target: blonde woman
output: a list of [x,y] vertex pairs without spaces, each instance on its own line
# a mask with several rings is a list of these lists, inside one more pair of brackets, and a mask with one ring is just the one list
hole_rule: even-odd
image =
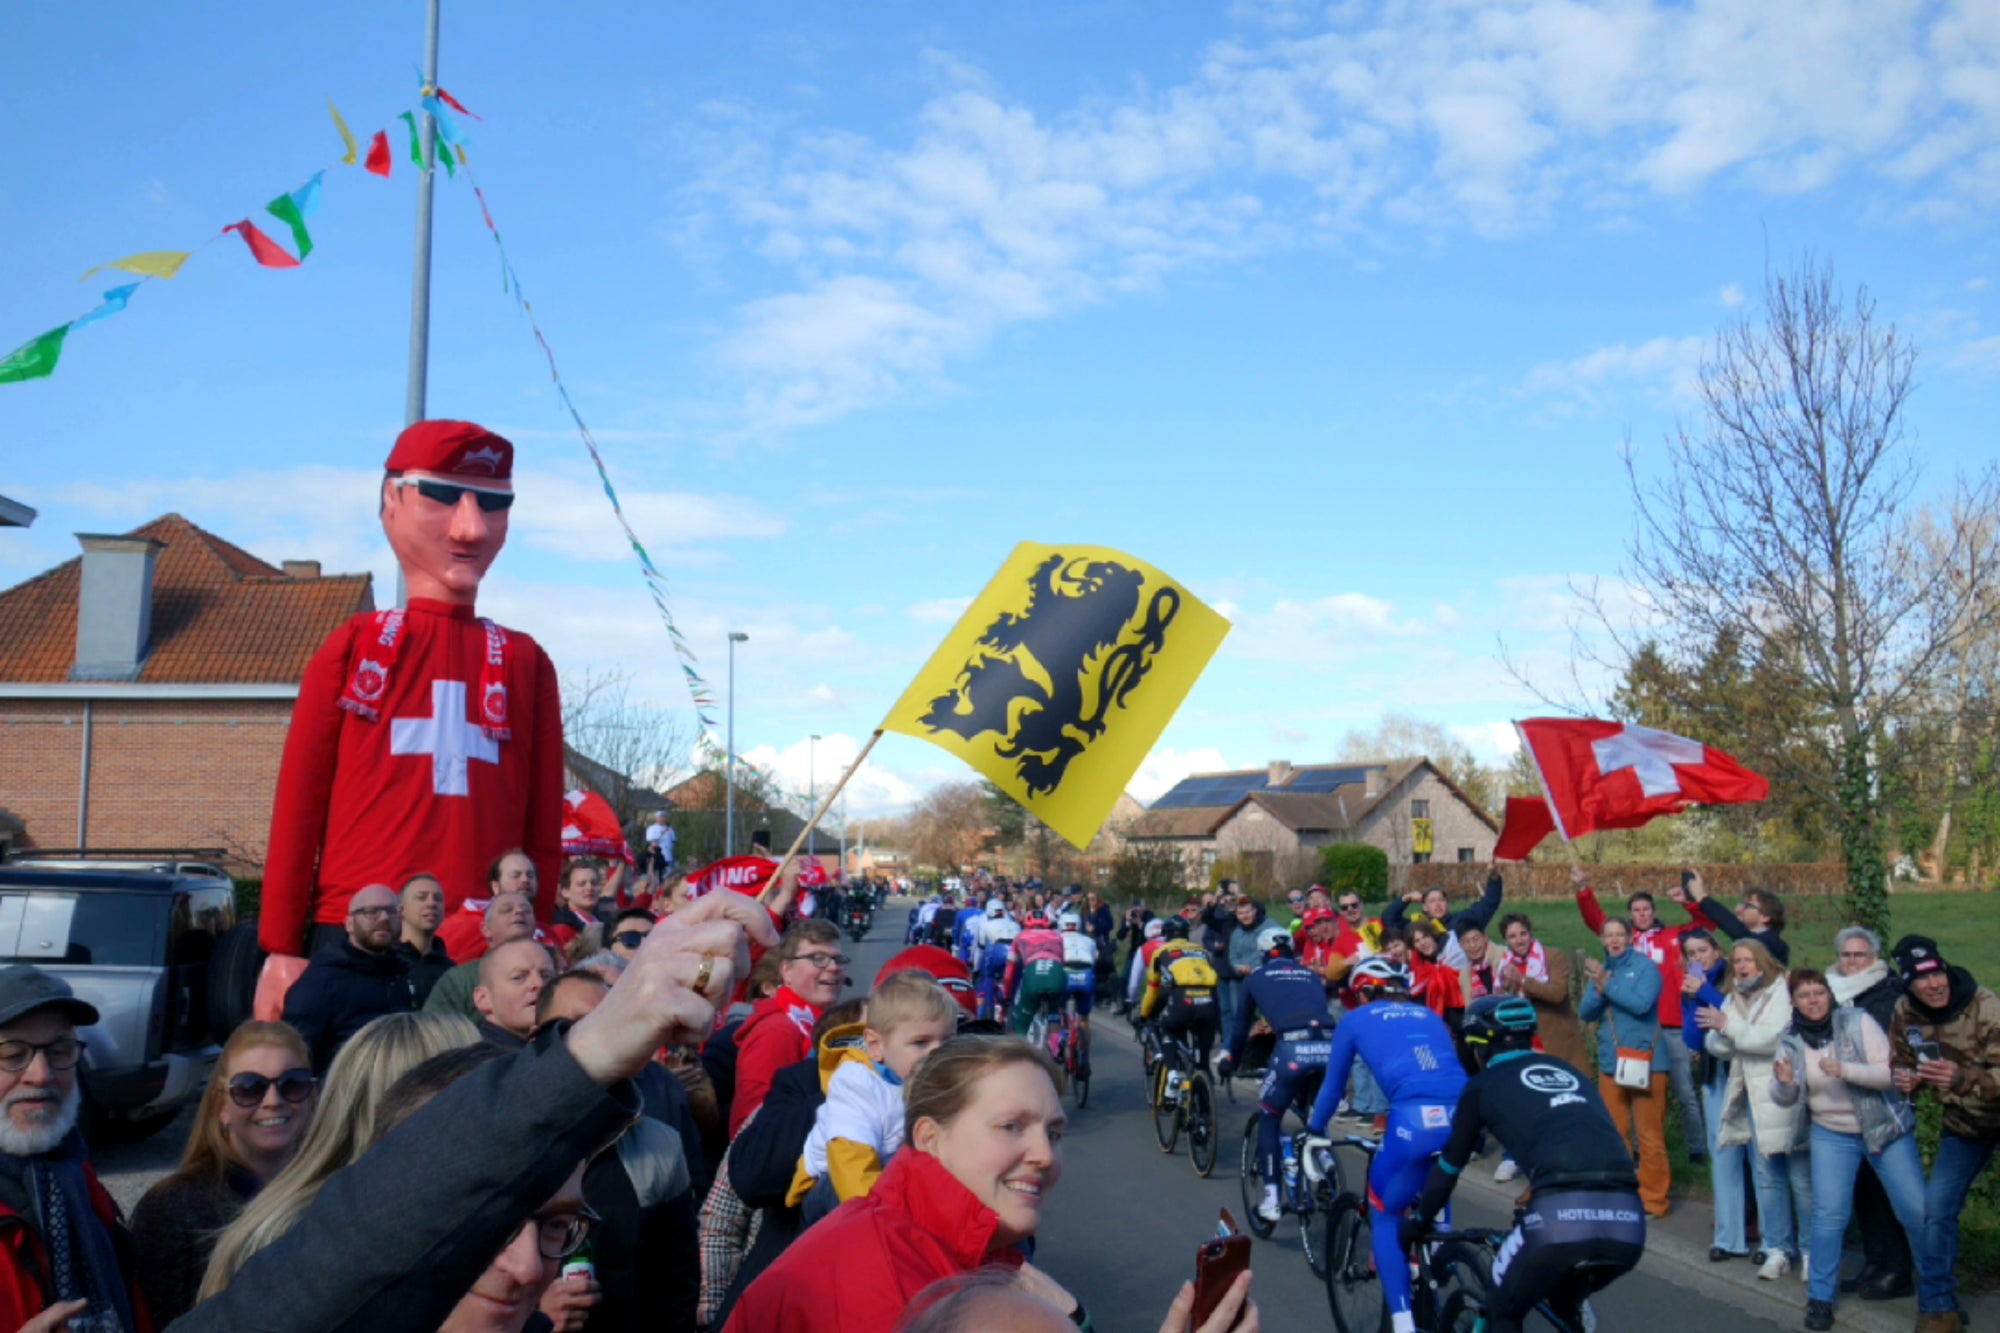
[[1706,1033],[1707,1053],[1731,1062],[1716,1141],[1722,1146],[1748,1145],[1763,1245],[1758,1277],[1773,1281],[1785,1275],[1799,1260],[1801,1233],[1812,1217],[1810,1164],[1807,1152],[1809,1126],[1802,1107],[1780,1105],[1774,1093],[1774,1066],[1794,1015],[1784,970],[1760,941],[1745,938],[1732,945],[1723,1007],[1699,1006],[1694,1020]]
[[217,1235],[286,1164],[310,1121],[317,1083],[303,1038],[283,1023],[249,1022],[233,1031],[214,1068],[178,1169],[148,1190],[133,1212],[132,1229],[138,1255],[138,1281],[155,1326],[163,1328],[191,1308]]
[[289,1164],[259,1193],[218,1239],[197,1300],[205,1301],[224,1289],[249,1258],[284,1235],[307,1209],[328,1179],[336,1172],[358,1160],[379,1135],[377,1111],[383,1093],[405,1073],[437,1054],[479,1042],[476,1026],[458,1015],[399,1013],[372,1020],[342,1047],[324,1080],[317,1114]]

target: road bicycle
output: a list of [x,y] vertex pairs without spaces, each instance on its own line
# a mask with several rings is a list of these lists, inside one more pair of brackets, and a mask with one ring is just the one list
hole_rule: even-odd
[[1183,1130],[1187,1133],[1191,1164],[1199,1176],[1209,1177],[1216,1162],[1219,1133],[1214,1090],[1207,1070],[1196,1049],[1183,1036],[1157,1036],[1158,1054],[1154,1057],[1151,1100],[1156,1136],[1163,1152],[1172,1153]]
[[[1430,1225],[1410,1255],[1416,1269],[1412,1277],[1412,1318],[1416,1328],[1440,1333],[1477,1333],[1484,1328],[1492,1290],[1492,1263],[1511,1231],[1482,1228],[1456,1230]],[[1329,1300],[1339,1333],[1387,1333],[1390,1325],[1384,1294],[1372,1261],[1372,1232],[1366,1203],[1350,1192],[1339,1197],[1330,1236]],[[1579,1303],[1580,1322],[1570,1323],[1547,1301],[1532,1311],[1530,1326],[1548,1333],[1596,1333],[1596,1318],[1588,1299]],[[1593,1270],[1613,1266],[1584,1264],[1577,1275],[1592,1290]],[[1347,1140],[1351,1146],[1363,1146],[1359,1140]]]
[[1052,1017],[1047,1009],[1040,1010],[1030,1024],[1027,1040],[1039,1049],[1046,1051],[1063,1072],[1078,1109],[1085,1108],[1088,1103],[1090,1076],[1089,1051],[1089,1031],[1071,1003],[1065,1002],[1058,1014]]
[[[1345,1191],[1338,1155],[1328,1147],[1308,1148],[1311,1135],[1301,1128],[1281,1144],[1281,1178],[1277,1183],[1280,1210],[1299,1216],[1301,1248],[1314,1275],[1325,1278],[1328,1270],[1330,1226],[1336,1201]],[[1277,1223],[1260,1218],[1257,1211],[1263,1201],[1266,1183],[1258,1143],[1262,1112],[1253,1112],[1245,1125],[1240,1152],[1239,1180],[1249,1227],[1259,1239],[1273,1236]],[[1335,1139],[1334,1146],[1372,1144],[1371,1139]]]

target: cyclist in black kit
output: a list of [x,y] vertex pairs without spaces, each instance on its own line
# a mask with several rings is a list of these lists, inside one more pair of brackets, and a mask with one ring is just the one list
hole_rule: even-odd
[[1518,996],[1489,996],[1476,999],[1465,1015],[1461,1035],[1481,1068],[1460,1095],[1446,1146],[1433,1167],[1416,1206],[1402,1224],[1412,1245],[1447,1202],[1483,1131],[1491,1133],[1511,1152],[1532,1192],[1494,1261],[1487,1327],[1491,1333],[1515,1333],[1526,1314],[1547,1301],[1573,1327],[1581,1326],[1580,1307],[1589,1295],[1636,1266],[1645,1251],[1646,1220],[1631,1154],[1589,1077],[1560,1059],[1532,1049],[1537,1023],[1533,1005]]

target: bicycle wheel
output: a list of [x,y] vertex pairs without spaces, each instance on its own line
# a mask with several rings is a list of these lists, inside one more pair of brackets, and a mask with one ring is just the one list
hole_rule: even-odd
[[1173,1071],[1169,1062],[1163,1059],[1156,1064],[1152,1105],[1156,1137],[1163,1152],[1172,1153],[1178,1140],[1180,1130],[1182,1111],[1179,1100],[1168,1100],[1167,1087]]
[[1490,1299],[1492,1254],[1485,1247],[1461,1241],[1449,1241],[1437,1246],[1430,1261],[1439,1313],[1437,1326],[1441,1333],[1473,1333],[1483,1319]]
[[1245,1219],[1253,1234],[1261,1238],[1269,1238],[1275,1230],[1275,1222],[1261,1219],[1257,1210],[1262,1206],[1266,1181],[1263,1174],[1259,1142],[1261,1113],[1253,1111],[1248,1118],[1243,1134],[1239,1162],[1239,1180]]
[[1324,1180],[1310,1187],[1304,1210],[1300,1215],[1300,1233],[1301,1247],[1309,1266],[1315,1275],[1325,1278],[1328,1272],[1329,1229],[1336,1192],[1330,1183]]
[[1066,1068],[1077,1108],[1082,1109],[1088,1105],[1090,1074],[1085,1030],[1078,1026],[1072,1026],[1067,1031],[1065,1043]]
[[1386,1333],[1389,1323],[1385,1294],[1375,1271],[1372,1250],[1372,1226],[1366,1205],[1356,1196],[1348,1192],[1335,1198],[1329,1217],[1328,1226],[1326,1286],[1331,1310],[1338,1333]]
[[1189,1075],[1185,1090],[1189,1147],[1191,1163],[1199,1176],[1206,1178],[1212,1173],[1218,1156],[1219,1127],[1213,1087],[1207,1075],[1198,1070]]

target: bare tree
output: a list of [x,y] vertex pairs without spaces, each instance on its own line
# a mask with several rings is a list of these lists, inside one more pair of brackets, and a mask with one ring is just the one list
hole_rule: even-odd
[[1412,760],[1424,757],[1482,806],[1491,807],[1495,793],[1501,786],[1499,775],[1481,765],[1469,745],[1442,726],[1402,713],[1386,713],[1371,731],[1348,731],[1339,744],[1337,758],[1344,760]]
[[909,850],[916,861],[948,874],[973,863],[985,848],[990,827],[989,813],[981,787],[973,781],[945,783],[927,794],[910,815],[908,826]]
[[[1887,881],[1876,766],[1886,727],[1928,687],[1934,672],[1954,647],[1989,623],[2000,552],[1990,526],[1953,524],[1936,552],[1917,539],[1909,509],[1921,472],[1904,436],[1916,351],[1891,325],[1880,324],[1865,286],[1845,300],[1829,265],[1807,259],[1793,271],[1767,274],[1762,322],[1747,317],[1722,331],[1698,375],[1703,417],[1698,432],[1683,424],[1668,440],[1665,473],[1645,479],[1629,449],[1626,463],[1639,520],[1630,554],[1632,578],[1650,594],[1670,648],[1687,660],[1730,631],[1753,653],[1798,654],[1801,685],[1834,720],[1818,741],[1826,750],[1835,790],[1819,793],[1837,813],[1853,914],[1868,925],[1887,927]],[[1956,496],[1951,513],[1992,514],[1997,490],[1991,470]]]
[[618,670],[577,674],[562,680],[564,743],[602,770],[589,774],[628,831],[651,815],[646,794],[663,791],[692,773],[691,758],[692,731],[681,714],[633,700],[628,675]]

